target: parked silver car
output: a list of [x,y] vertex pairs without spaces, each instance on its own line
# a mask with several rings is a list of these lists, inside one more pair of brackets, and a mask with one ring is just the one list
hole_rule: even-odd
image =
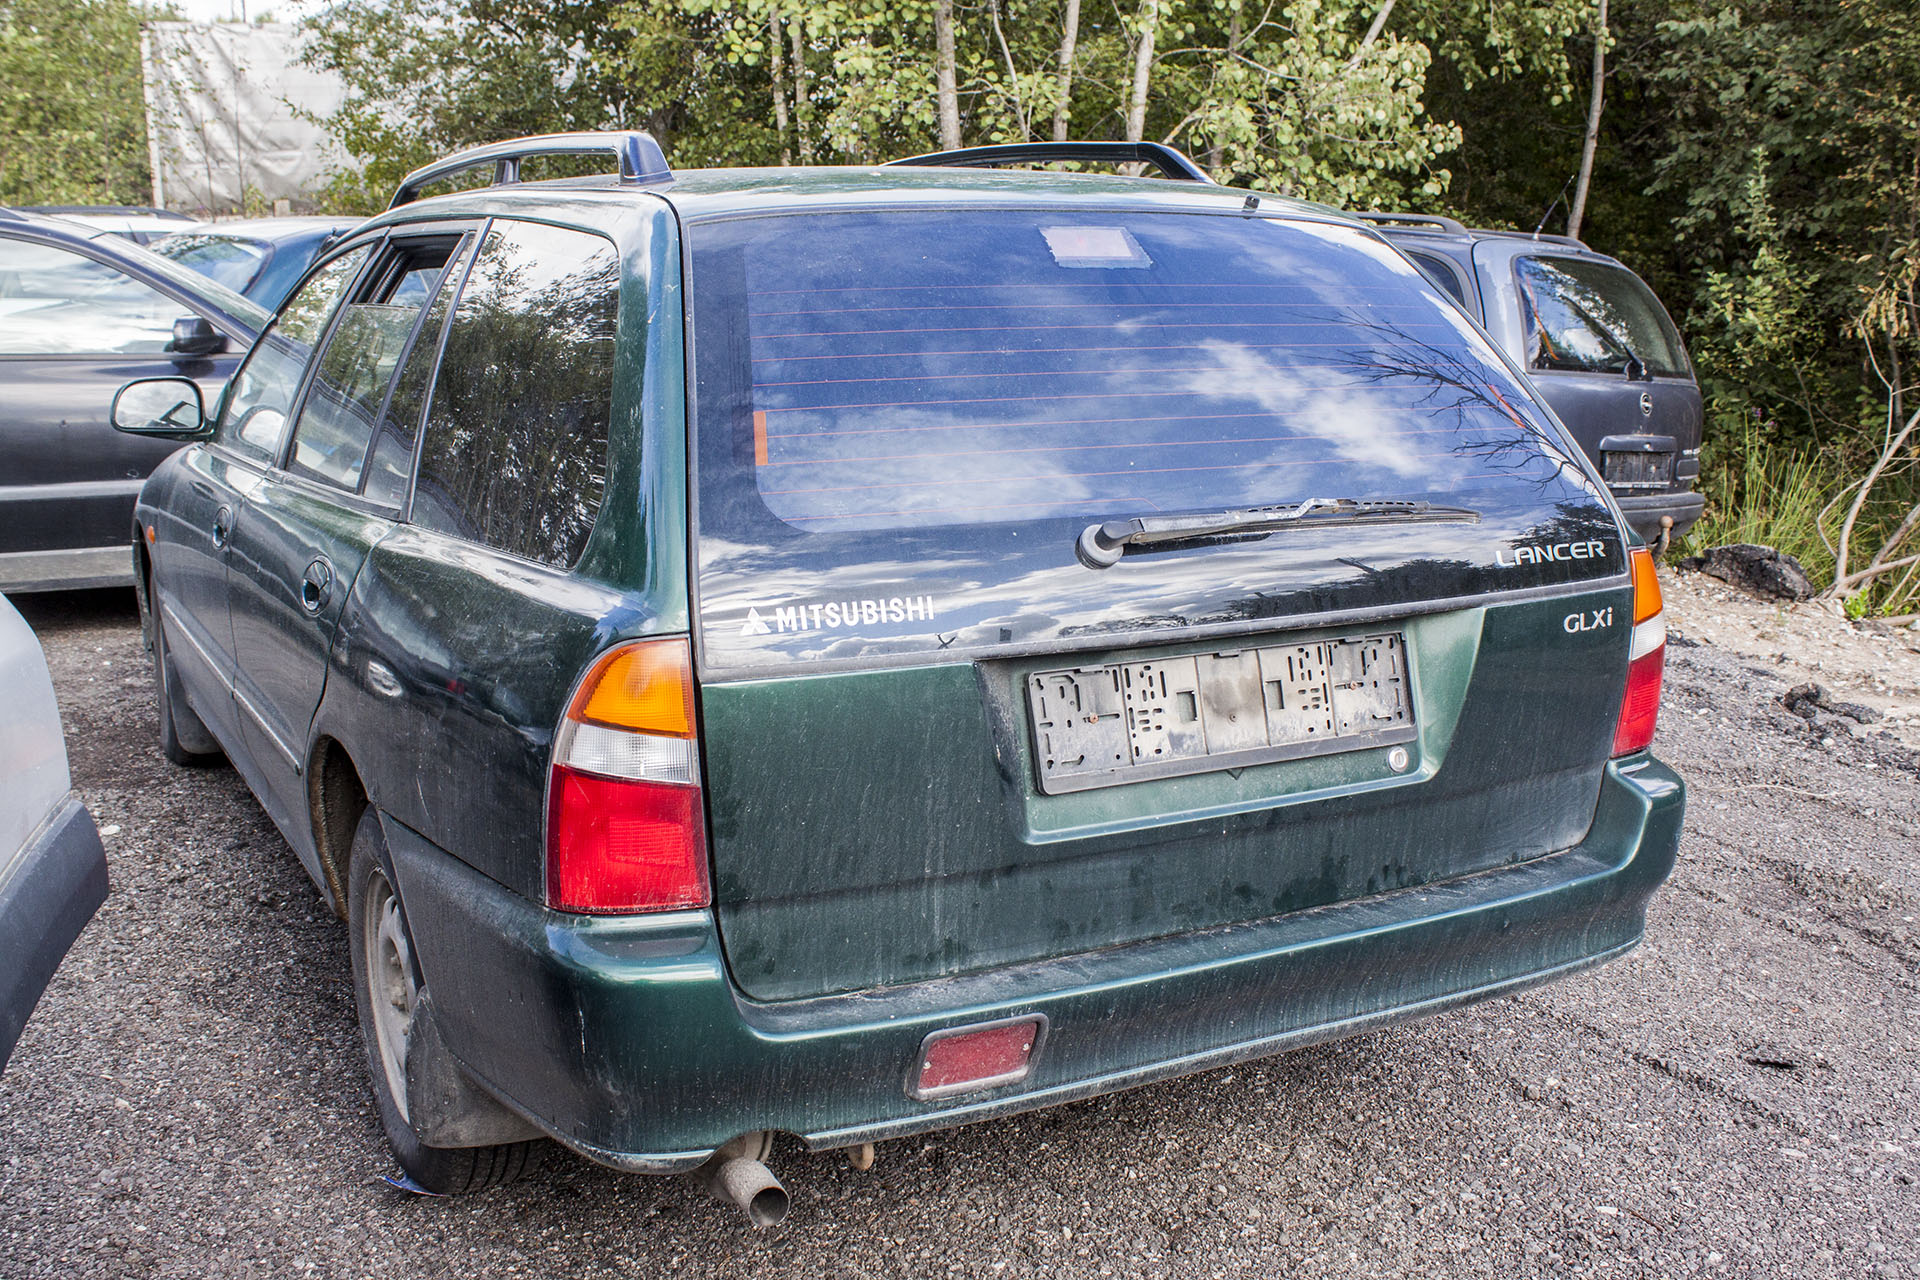
[[45,658],[32,630],[7,598],[0,595],[0,689],[5,691],[4,710],[0,710],[0,1069],[5,1064],[43,990],[75,939],[104,899],[109,885],[104,851],[93,818],[72,789],[58,709]]

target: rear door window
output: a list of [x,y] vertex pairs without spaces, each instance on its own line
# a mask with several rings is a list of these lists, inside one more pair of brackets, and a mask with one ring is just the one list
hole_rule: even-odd
[[[1493,527],[1529,527],[1587,507],[1605,515],[1572,452],[1460,311],[1442,303],[1402,255],[1354,227],[1259,218],[1171,213],[961,210],[807,214],[701,222],[690,228],[698,418],[698,551],[707,654],[853,655],[871,643],[893,651],[952,651],[960,637],[1010,644],[1159,618],[1241,617],[1286,607],[1254,598],[1288,556],[1308,579],[1392,597],[1383,579],[1345,584],[1371,556],[1493,560]],[[1483,517],[1469,547],[1460,529],[1292,535],[1136,557],[1106,576],[1080,568],[1072,547],[1089,522],[1291,504],[1314,498],[1421,501],[1470,507]],[[1423,591],[1461,586],[1463,574],[1431,575]]]
[[453,298],[471,256],[471,243],[467,251],[458,256],[446,271],[414,339],[376,429],[364,489],[366,498],[395,508],[404,506],[411,480],[414,453]]
[[400,243],[390,250],[357,298],[343,306],[318,359],[315,375],[307,390],[296,427],[288,470],[351,491],[357,491],[377,419],[385,403],[401,360],[417,330],[427,301],[437,288],[459,241],[444,238],[426,242]]
[[1686,376],[1689,371],[1680,338],[1662,306],[1643,282],[1628,270],[1608,262],[1564,257],[1528,256],[1514,261],[1526,323],[1530,364],[1537,370],[1622,373],[1635,357],[1654,375]]
[[619,259],[612,242],[591,233],[497,219],[486,235],[452,315],[427,416],[411,510],[413,522],[556,567],[571,567],[583,549],[604,495],[618,311]]

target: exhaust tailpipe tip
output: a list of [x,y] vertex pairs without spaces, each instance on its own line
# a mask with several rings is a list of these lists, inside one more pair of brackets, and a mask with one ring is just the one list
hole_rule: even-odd
[[708,1187],[717,1198],[740,1208],[754,1227],[765,1228],[781,1222],[790,1210],[790,1196],[767,1166],[757,1159],[737,1157],[720,1162],[707,1177]]

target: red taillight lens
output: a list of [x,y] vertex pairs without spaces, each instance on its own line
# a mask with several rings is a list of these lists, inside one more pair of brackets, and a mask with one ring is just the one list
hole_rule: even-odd
[[705,906],[710,901],[700,790],[692,786],[597,777],[563,766],[554,768],[549,819],[548,902],[556,910],[595,913],[642,912]]
[[547,867],[548,904],[556,910],[586,913],[637,913],[707,906],[711,900],[693,715],[694,701],[689,645],[683,636],[624,644],[601,657],[582,682],[555,736],[549,787]]
[[1646,749],[1654,737],[1663,678],[1664,648],[1663,643],[1651,652],[1630,662],[1626,687],[1612,750],[1614,757]]
[[1629,668],[1611,753],[1616,757],[1645,749],[1654,737],[1663,678],[1665,631],[1663,605],[1651,552],[1639,547],[1630,553],[1634,596]]

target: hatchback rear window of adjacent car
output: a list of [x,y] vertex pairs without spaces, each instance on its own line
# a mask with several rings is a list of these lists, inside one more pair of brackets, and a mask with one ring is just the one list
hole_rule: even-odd
[[167,236],[148,246],[152,251],[189,267],[237,292],[244,292],[255,280],[273,252],[269,244],[248,238],[211,233],[185,232]]
[[1413,496],[1473,506],[1476,492],[1526,476],[1550,485],[1566,463],[1526,419],[1527,397],[1482,346],[1466,320],[1419,286],[1407,261],[1352,228],[1189,214],[870,212],[737,220],[696,226],[694,268],[702,432],[725,432],[765,511],[795,530],[839,532],[1237,508],[1329,497]]
[[1633,273],[1610,263],[1587,259],[1522,256],[1514,262],[1527,324],[1531,366],[1537,369],[1622,373],[1635,358],[1653,375],[1681,376],[1689,373],[1679,336],[1653,293]]
[[613,243],[594,234],[497,219],[478,252],[452,316],[427,416],[411,510],[413,522],[558,567],[570,567],[583,549],[605,491],[620,265]]

